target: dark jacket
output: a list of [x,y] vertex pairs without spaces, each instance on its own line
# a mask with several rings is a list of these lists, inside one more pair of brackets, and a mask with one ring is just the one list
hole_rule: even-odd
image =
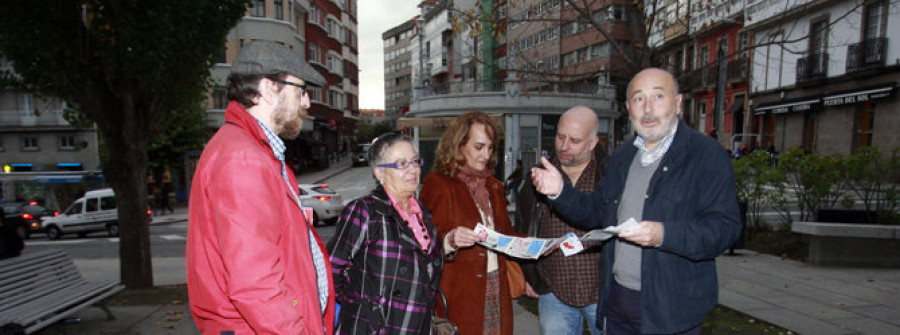
[[4,221],[5,213],[1,206],[0,209],[0,259],[15,257],[19,256],[24,248],[24,243],[16,231],[16,227],[12,224],[7,225]]
[[[529,236],[538,236],[540,225],[542,218],[543,209],[547,204],[547,198],[535,190],[531,177],[531,169],[528,169],[521,189],[516,200],[515,223],[515,229],[518,233]],[[535,292],[541,295],[549,293],[549,289],[539,273],[537,266],[538,260],[522,259],[518,259],[523,271],[526,281],[531,285]],[[605,151],[598,146],[594,151],[594,156],[593,158],[596,163],[595,176],[595,180],[600,181],[605,173],[606,168],[609,158]],[[554,164],[558,161],[554,159]]]
[[[673,142],[651,179],[644,205],[643,220],[662,222],[664,229],[663,243],[657,248],[644,248],[642,253],[641,274],[641,332],[646,333],[670,333],[682,331],[699,324],[717,303],[718,288],[715,259],[738,238],[741,226],[735,191],[734,175],[729,157],[717,142],[680,122]],[[595,191],[589,195],[578,192],[570,185],[565,185],[561,195],[550,204],[574,222],[593,229],[618,224],[617,214],[631,163],[639,150],[629,143],[618,148],[611,157],[606,174]],[[612,269],[615,255],[615,243],[606,243],[603,250],[601,299],[598,305],[598,316],[606,316],[613,279]]]
[[336,297],[341,306],[336,334],[368,334],[384,332],[390,334],[431,334],[431,320],[443,267],[442,249],[429,212],[420,202],[423,222],[432,242],[427,252],[423,251],[412,230],[392,205],[383,188],[379,186],[369,195],[353,201],[347,205],[339,219],[336,233],[328,245],[334,278]]

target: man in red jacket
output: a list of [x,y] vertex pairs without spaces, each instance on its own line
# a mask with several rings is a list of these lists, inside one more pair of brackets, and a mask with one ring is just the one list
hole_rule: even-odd
[[278,137],[295,138],[298,134],[310,103],[306,85],[322,86],[325,80],[303,60],[302,55],[274,42],[254,41],[244,46],[235,59],[227,83],[227,92],[230,103],[225,112],[225,123],[207,144],[199,160],[192,183],[189,208],[189,225],[186,254],[188,289],[191,311],[197,326],[205,334],[332,334],[334,322],[334,290],[324,246],[302,213],[296,178],[284,161],[285,143]]

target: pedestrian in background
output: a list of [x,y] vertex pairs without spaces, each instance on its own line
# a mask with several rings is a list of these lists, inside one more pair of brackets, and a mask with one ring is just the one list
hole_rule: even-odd
[[437,147],[433,172],[427,175],[419,197],[430,211],[447,255],[441,286],[446,295],[449,312],[448,318],[459,327],[460,334],[513,334],[513,316],[505,256],[474,243],[480,240],[473,230],[478,222],[503,234],[516,235],[510,222],[502,182],[491,175],[497,163],[496,147],[497,143],[497,129],[488,116],[480,111],[469,111],[458,116],[445,131]]
[[739,237],[741,226],[731,162],[717,141],[694,130],[679,120],[682,110],[682,98],[675,78],[665,70],[650,68],[639,72],[628,84],[626,105],[632,125],[637,133],[632,145],[620,146],[611,156],[606,174],[592,194],[585,194],[564,181],[559,171],[545,158],[540,159],[544,168],[532,168],[533,179],[536,189],[550,198],[552,207],[576,225],[589,229],[614,226],[632,218],[638,223],[638,227],[618,234],[617,238],[605,243],[602,254],[602,282],[598,313],[607,335],[630,334],[699,334],[702,322],[718,301],[718,288],[715,259]]
[[[600,335],[596,314],[600,288],[600,244],[585,242],[585,251],[568,257],[560,252],[554,252],[537,260],[520,260],[526,279],[533,289],[525,294],[539,299],[539,318],[543,334],[563,335],[583,333],[585,320],[594,335]],[[608,156],[598,145],[598,117],[592,109],[581,105],[568,110],[560,117],[555,138],[555,154],[551,163],[564,174],[567,183],[584,193],[592,193],[604,174]],[[580,236],[587,231],[570,226],[565,219],[548,207],[546,197],[536,192],[529,173],[526,177],[516,202],[516,230],[520,233],[541,238],[557,238],[571,232]]]
[[523,177],[522,163],[521,159],[516,159],[516,166],[512,173],[506,178],[505,183],[505,192],[507,195],[512,194],[513,201],[518,195],[518,189],[521,184]]
[[377,137],[368,153],[368,161],[378,185],[370,194],[350,202],[344,209],[337,223],[336,233],[328,244],[335,286],[336,298],[341,307],[336,334],[431,334],[432,318],[442,272],[443,257],[429,210],[414,197],[418,188],[423,160],[416,151],[411,138],[395,133],[388,133]]
[[334,294],[327,254],[319,238],[303,214],[296,178],[284,162],[284,142],[280,137],[292,139],[297,137],[310,104],[307,85],[324,85],[324,79],[302,59],[302,53],[273,42],[254,41],[243,46],[232,64],[227,83],[229,104],[225,112],[225,122],[207,144],[198,162],[191,189],[186,257],[188,294],[191,312],[198,327],[204,334],[329,334],[333,332],[335,315]]

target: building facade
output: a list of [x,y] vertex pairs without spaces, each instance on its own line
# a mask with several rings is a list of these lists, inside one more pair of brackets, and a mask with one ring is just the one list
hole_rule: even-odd
[[390,29],[382,34],[384,49],[384,78],[385,108],[386,118],[394,122],[408,112],[412,94],[413,81],[412,76],[412,54],[415,44],[411,43],[418,32],[415,17],[403,23]]
[[[44,198],[53,209],[60,207],[45,195],[45,188],[41,185],[63,183],[79,183],[88,175],[100,175],[99,141],[96,127],[92,124],[80,126],[71,124],[64,116],[68,107],[64,101],[50,97],[40,97],[29,92],[9,88],[0,90],[0,169],[0,198],[11,202],[25,194]],[[12,64],[0,55],[0,72],[12,71]]]
[[752,131],[764,134],[766,146],[772,145],[778,152],[796,146],[826,154],[838,153],[849,154],[861,147],[876,146],[886,155],[900,145],[900,116],[896,112],[900,107],[896,92],[900,77],[900,43],[892,43],[890,33],[900,31],[900,12],[891,1],[819,1],[799,0],[787,1],[780,6],[771,6],[764,0],[747,0],[746,29],[752,33],[753,43],[750,97],[753,114]]
[[[495,174],[503,178],[514,169],[516,160],[521,159],[526,166],[537,164],[540,157],[552,154],[557,123],[560,115],[573,106],[582,105],[593,108],[598,115],[603,148],[611,148],[614,131],[614,121],[619,115],[614,88],[609,83],[609,74],[602,71],[584,71],[586,75],[578,77],[564,75],[568,70],[560,63],[563,56],[581,49],[562,43],[561,32],[566,27],[557,20],[564,12],[561,1],[532,1],[525,6],[518,2],[515,7],[506,1],[425,1],[420,4],[423,13],[416,19],[416,26],[420,27],[413,39],[412,63],[413,97],[408,114],[397,123],[399,128],[410,127],[419,145],[419,152],[426,160],[430,159],[445,128],[454,117],[468,110],[480,110],[492,116],[501,130],[498,146],[502,158]],[[587,65],[581,62],[569,64],[573,67]],[[544,28],[536,23],[544,21]]]
[[396,123],[396,118],[392,118],[389,113],[385,110],[379,109],[360,109],[360,124],[376,125],[387,122],[391,122],[391,127],[394,127],[393,123]]
[[210,126],[217,128],[224,122],[224,111],[228,103],[225,90],[225,82],[230,71],[230,63],[244,44],[254,40],[270,40],[286,45],[310,63],[326,80],[325,87],[309,87],[311,104],[308,117],[303,126],[303,130],[297,139],[287,141],[286,159],[296,172],[327,168],[336,156],[349,153],[355,142],[356,123],[359,119],[358,100],[359,91],[358,64],[357,8],[356,0],[252,0],[246,16],[228,33],[225,52],[211,71],[215,85],[207,113]]

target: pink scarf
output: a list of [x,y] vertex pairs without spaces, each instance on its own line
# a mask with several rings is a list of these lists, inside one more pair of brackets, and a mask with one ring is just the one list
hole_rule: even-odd
[[491,171],[487,169],[483,171],[476,171],[467,166],[462,166],[457,174],[457,178],[464,182],[469,190],[470,194],[478,208],[488,216],[493,217],[492,208],[490,204],[490,196],[486,184],[486,179],[491,176]]

